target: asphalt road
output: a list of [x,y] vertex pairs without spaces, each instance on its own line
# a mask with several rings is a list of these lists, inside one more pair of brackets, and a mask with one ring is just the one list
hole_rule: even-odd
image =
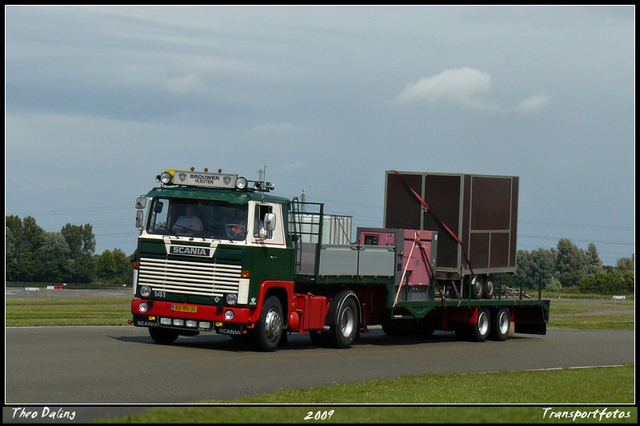
[[572,367],[616,365],[634,363],[634,333],[630,330],[590,330],[550,329],[546,336],[524,335],[518,334],[504,342],[487,341],[482,343],[456,341],[453,333],[438,332],[428,340],[387,336],[380,329],[361,336],[359,341],[348,350],[320,348],[313,347],[307,335],[290,335],[288,346],[272,353],[251,352],[244,342],[214,334],[180,338],[171,346],[154,344],[145,328],[126,327],[35,327],[6,329],[6,404],[13,406],[24,404],[161,404],[233,399],[247,395],[276,392],[281,389],[299,389],[313,386],[427,373],[477,372]]

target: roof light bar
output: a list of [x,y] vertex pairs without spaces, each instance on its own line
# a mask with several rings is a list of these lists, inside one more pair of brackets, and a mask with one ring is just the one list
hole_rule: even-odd
[[156,180],[164,185],[175,185],[206,188],[226,189],[249,190],[263,191],[267,192],[275,189],[275,184],[270,182],[260,181],[249,181],[245,178],[234,174],[222,174],[220,168],[218,173],[211,173],[204,169],[204,172],[196,172],[193,167],[189,170],[167,170],[156,176]]

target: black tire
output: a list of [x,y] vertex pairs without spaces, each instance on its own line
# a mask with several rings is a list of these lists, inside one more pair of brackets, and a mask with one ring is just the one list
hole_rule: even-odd
[[489,276],[488,276],[484,283],[483,296],[483,298],[488,299],[493,299],[496,294],[497,290],[495,282],[495,278],[491,275]]
[[476,342],[484,342],[490,334],[491,326],[491,319],[489,311],[486,307],[478,308],[477,318],[477,322],[471,325],[471,339]]
[[491,325],[491,332],[490,336],[491,340],[504,341],[507,339],[510,328],[511,322],[511,314],[508,308],[503,307],[497,310],[492,318]]
[[483,295],[484,289],[484,280],[482,276],[480,275],[476,275],[472,277],[471,278],[471,298],[474,299],[481,299]]
[[251,335],[253,344],[256,349],[267,352],[275,351],[283,334],[283,311],[281,303],[277,296],[270,296],[265,302],[258,322]]
[[359,326],[359,313],[355,295],[348,291],[346,295],[334,298],[335,308],[335,315],[330,330],[329,336],[333,345],[338,348],[346,349],[350,347],[356,338]]
[[171,329],[167,329],[158,327],[149,327],[148,329],[151,337],[155,342],[162,344],[171,344],[177,339],[179,335],[179,331]]

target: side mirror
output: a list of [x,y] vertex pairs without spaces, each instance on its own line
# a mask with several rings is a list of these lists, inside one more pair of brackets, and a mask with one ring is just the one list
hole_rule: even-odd
[[137,228],[142,228],[144,223],[144,214],[143,210],[137,210],[136,214],[136,218],[135,223]]
[[141,196],[136,199],[136,209],[143,209],[146,207],[147,201],[146,197],[142,196]]
[[266,213],[264,217],[264,226],[266,231],[270,232],[274,231],[274,230],[276,226],[276,215],[273,213]]

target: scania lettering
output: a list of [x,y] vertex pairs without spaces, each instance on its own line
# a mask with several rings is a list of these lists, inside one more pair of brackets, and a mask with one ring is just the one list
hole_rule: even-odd
[[134,278],[131,325],[147,328],[153,341],[168,345],[180,337],[212,332],[246,340],[259,351],[275,351],[290,333],[308,334],[312,345],[350,348],[359,333],[368,333],[372,326],[380,326],[388,334],[416,333],[427,337],[436,330],[453,331],[458,338],[480,342],[490,339],[504,341],[513,333],[545,334],[549,316],[550,301],[528,296],[522,289],[502,287],[497,274],[515,274],[517,214],[519,181],[517,177],[386,171],[383,227],[352,229],[352,216],[325,214],[324,204],[273,195],[275,185],[264,180],[252,181],[236,175],[192,170],[166,170],[155,178],[160,184],[136,200],[136,225],[140,230],[134,264]]
[[210,253],[210,249],[195,247],[189,247],[171,246],[170,252],[174,254],[180,254],[198,256],[202,256],[209,257]]

